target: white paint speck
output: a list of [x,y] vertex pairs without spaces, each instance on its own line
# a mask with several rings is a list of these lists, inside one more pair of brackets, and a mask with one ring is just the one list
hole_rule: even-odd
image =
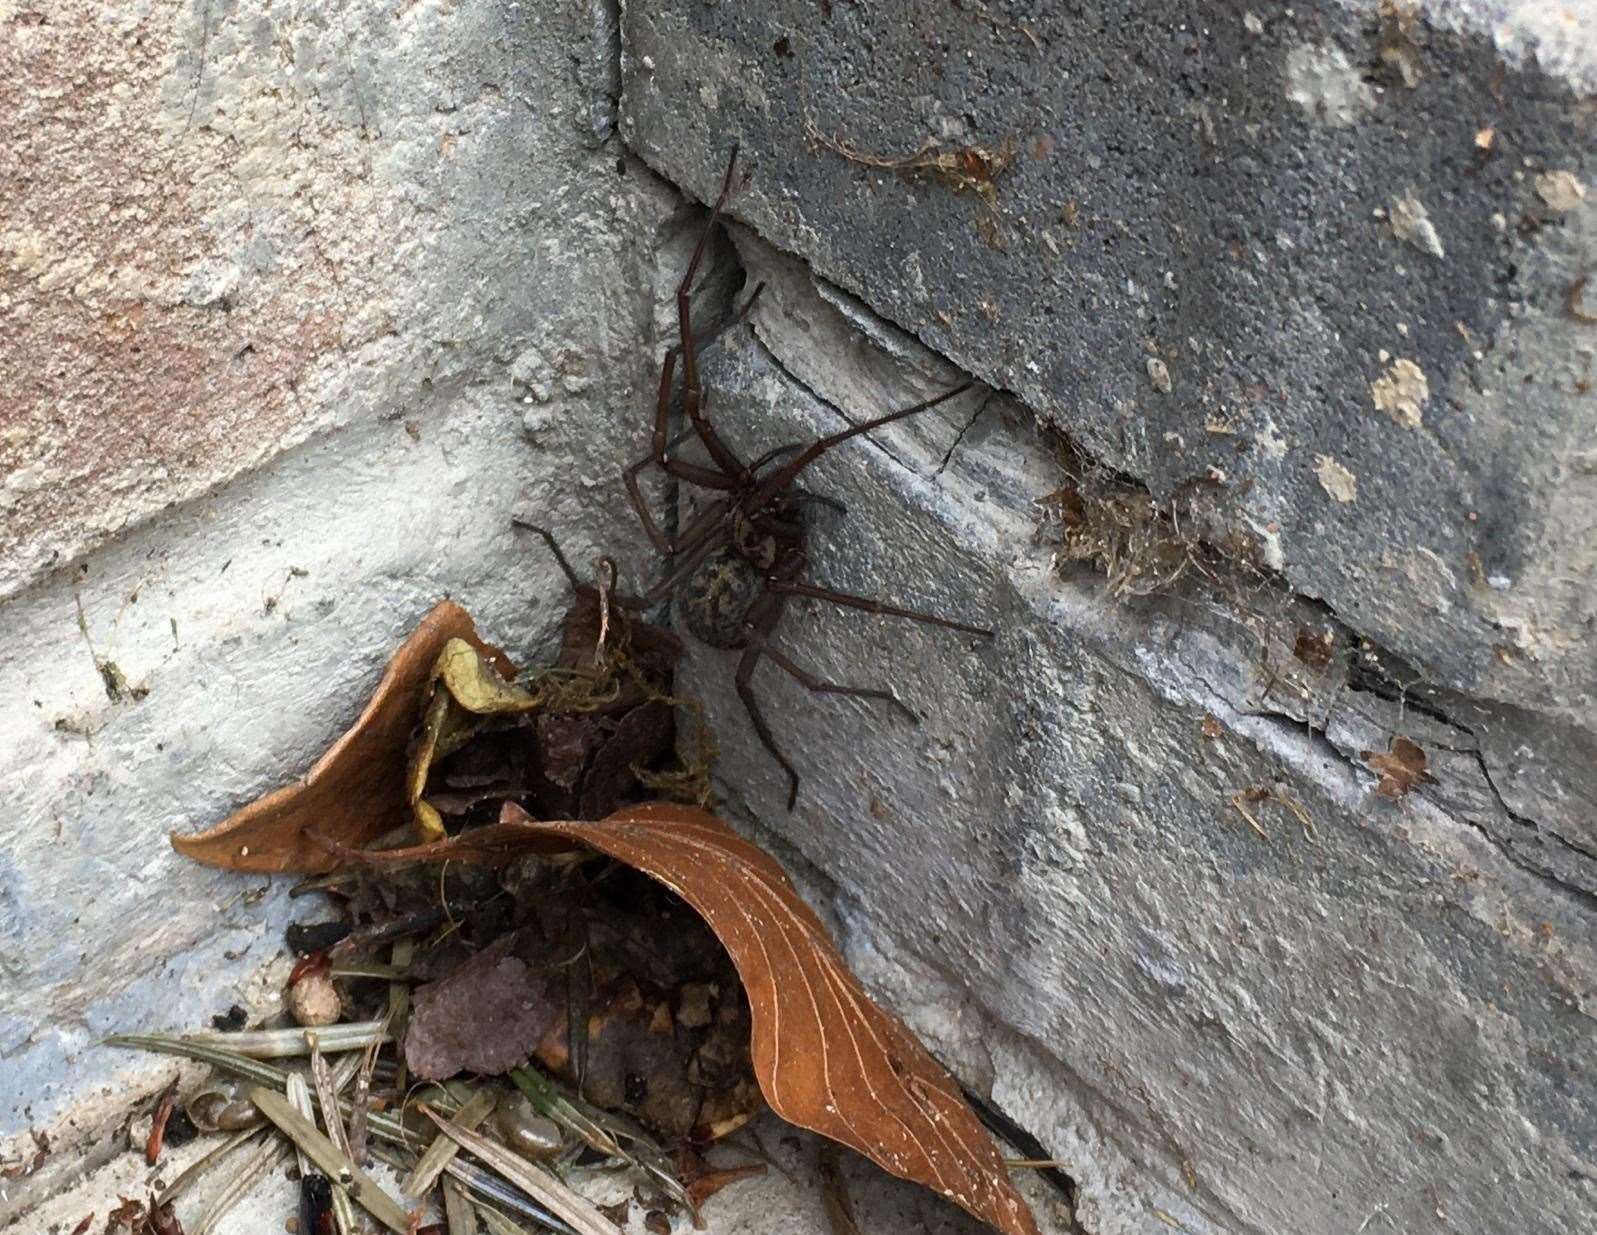
[[1340,48],[1329,44],[1305,44],[1295,48],[1287,55],[1285,66],[1286,97],[1313,118],[1333,128],[1350,127],[1375,108],[1375,96],[1360,67],[1354,65]]
[[1316,458],[1315,472],[1322,488],[1335,500],[1342,503],[1350,503],[1357,499],[1357,479],[1353,473],[1329,455],[1319,454]]
[[1411,188],[1400,198],[1392,199],[1389,209],[1390,222],[1394,235],[1418,250],[1438,258],[1445,258],[1445,251],[1436,228],[1430,219],[1425,206],[1418,198],[1415,190]]

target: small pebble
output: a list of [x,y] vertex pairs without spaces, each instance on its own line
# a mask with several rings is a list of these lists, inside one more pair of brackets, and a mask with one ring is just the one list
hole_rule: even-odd
[[342,1013],[341,1000],[332,979],[326,974],[311,973],[303,976],[288,989],[287,996],[288,1012],[298,1024],[307,1027],[320,1027],[337,1023]]
[[256,1107],[232,1083],[211,1083],[191,1097],[185,1105],[184,1112],[195,1127],[204,1132],[241,1130],[264,1122],[264,1118]]
[[536,1161],[546,1160],[557,1156],[563,1147],[560,1125],[538,1113],[526,1096],[519,1093],[504,1094],[495,1107],[495,1123],[509,1147],[526,1158]]

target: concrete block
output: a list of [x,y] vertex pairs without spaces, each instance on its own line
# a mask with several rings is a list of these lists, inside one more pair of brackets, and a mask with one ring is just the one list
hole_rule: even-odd
[[[910,726],[871,701],[811,695],[767,662],[754,684],[805,784],[795,813],[732,688],[735,656],[694,645],[686,680],[718,732],[725,809],[785,856],[868,982],[975,1088],[1071,1165],[1089,1233],[1420,1230],[1442,1220],[1482,1233],[1577,1229],[1597,1202],[1595,758],[1585,301],[1567,296],[1590,252],[1589,157],[1571,96],[1591,89],[1590,50],[1530,4],[1426,8],[1412,25],[1361,3],[1177,18],[1155,5],[1109,15],[1046,4],[919,10],[897,22],[864,5],[631,6],[617,48],[614,6],[201,4],[96,5],[64,15],[23,1],[0,10],[17,71],[0,242],[0,378],[24,395],[0,412],[0,694],[7,814],[0,875],[0,1165],[31,1165],[39,1132],[57,1151],[0,1184],[0,1221],[35,1230],[32,1206],[101,1160],[107,1188],[128,1179],[120,1122],[171,1070],[95,1046],[110,1029],[190,1027],[237,1000],[268,1008],[281,981],[285,889],[178,864],[164,833],[206,825],[307,765],[358,711],[388,651],[436,598],[453,595],[514,652],[539,655],[566,603],[560,578],[507,527],[512,507],[553,524],[575,561],[615,553],[628,583],[658,576],[617,477],[646,447],[661,348],[674,337],[670,294],[702,220],[613,140],[618,81],[622,132],[656,168],[706,198],[739,136],[753,174],[733,208],[756,227],[715,246],[700,303],[706,323],[729,306],[744,272],[769,284],[754,320],[705,355],[711,415],[750,454],[914,402],[973,371],[984,386],[822,459],[803,484],[847,506],[813,510],[813,580],[994,627],[994,641],[795,602],[778,644],[824,679],[894,689],[923,719]],[[1116,490],[1194,519],[1207,540],[1177,581],[1124,595],[1060,543],[1065,435]],[[1404,734],[1426,749],[1431,780],[1388,801],[1366,757]],[[979,146],[1013,159],[983,198],[980,161],[889,169],[860,157],[929,157]],[[810,1230],[815,1201],[774,1191],[727,1215],[725,1230],[756,1229],[777,1208]],[[649,498],[668,523],[692,516],[693,487],[654,484]],[[895,1193],[880,1229],[942,1229]]]
[[0,407],[0,624],[7,650],[0,662],[0,801],[0,1166],[31,1164],[39,1133],[57,1148],[38,1169],[0,1177],[1,1224],[118,1148],[115,1131],[132,1106],[170,1075],[160,1062],[97,1047],[109,1031],[201,1027],[235,1000],[269,1007],[289,914],[286,886],[225,876],[176,859],[166,832],[201,828],[302,771],[358,713],[391,649],[435,601],[452,595],[518,657],[539,655],[566,607],[565,585],[540,545],[511,531],[513,509],[551,524],[580,568],[602,547],[636,578],[644,544],[618,479],[623,463],[643,450],[659,352],[654,265],[690,224],[680,197],[616,147],[594,148],[594,90],[564,67],[593,38],[589,13],[524,6],[199,4],[88,5],[66,11],[28,3],[0,6],[4,117],[6,219],[0,223],[0,376],[8,395]]
[[1020,399],[1100,461],[1144,482],[1160,500],[1201,487],[1224,499],[1230,531],[1255,559],[1444,686],[1597,727],[1597,570],[1593,303],[1584,290],[1597,236],[1597,169],[1583,104],[1597,75],[1597,46],[1570,10],[1542,5],[1320,3],[1197,11],[1152,1],[1115,6],[1012,2],[898,9],[785,0],[759,6],[681,2],[626,8],[622,134],[655,168],[705,198],[733,141],[741,142],[752,175],[732,212],[943,355]]
[[[1199,576],[1147,598],[1116,598],[1092,571],[1061,570],[1035,502],[1060,483],[1056,446],[1016,401],[977,390],[966,403],[837,448],[802,480],[848,509],[814,513],[810,578],[823,584],[993,626],[1000,635],[988,647],[924,626],[799,601],[783,624],[777,646],[826,681],[890,688],[925,717],[918,727],[897,721],[876,701],[812,694],[767,662],[753,680],[777,739],[805,777],[797,810],[785,811],[786,779],[759,743],[731,686],[737,655],[692,644],[692,682],[720,738],[728,807],[784,841],[828,877],[853,960],[951,1063],[1068,1163],[1083,1189],[1082,1217],[1091,1232],[1287,1230],[1338,1234],[1381,1222],[1413,1230],[1445,1212],[1473,1231],[1561,1230],[1589,1211],[1597,1184],[1591,1026],[1597,987],[1597,866],[1581,807],[1593,791],[1579,731],[1521,728],[1523,715],[1417,683],[1406,666],[1285,587]],[[748,334],[727,338],[704,361],[716,423],[747,456],[916,401],[946,370],[885,324],[860,331],[802,267],[741,230],[736,239],[750,278],[768,284]],[[1391,802],[1363,755],[1406,733],[1429,751],[1431,782]],[[1303,631],[1357,652],[1317,668],[1292,653]],[[898,340],[898,353],[874,352],[868,335]]]

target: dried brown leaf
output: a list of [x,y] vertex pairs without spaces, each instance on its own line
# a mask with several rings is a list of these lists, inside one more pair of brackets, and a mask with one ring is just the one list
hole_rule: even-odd
[[431,1081],[446,1079],[464,1071],[498,1075],[527,1063],[539,1041],[564,1014],[564,1003],[555,998],[549,977],[533,973],[522,960],[511,954],[517,937],[514,932],[502,936],[445,978],[417,988],[413,996],[413,1010],[404,1043],[405,1061],[418,1078]]
[[1313,632],[1301,628],[1297,633],[1294,645],[1294,656],[1317,673],[1323,673],[1330,665],[1334,648],[1334,635],[1329,632]]
[[462,638],[489,657],[507,675],[514,670],[501,651],[479,640],[467,611],[446,600],[433,608],[391,659],[372,698],[356,722],[301,779],[241,809],[219,825],[201,833],[171,838],[174,849],[197,861],[234,870],[321,873],[336,865],[335,855],[308,835],[313,829],[319,837],[357,848],[411,818],[406,791],[406,747],[439,653],[451,639]]
[[513,804],[506,804],[499,823],[438,844],[365,856],[379,862],[444,858],[496,862],[563,842],[591,847],[653,876],[697,910],[725,946],[746,988],[752,1013],[752,1053],[758,1082],[773,1110],[787,1120],[852,1147],[892,1173],[932,1188],[1008,1235],[1039,1235],[1035,1220],[1010,1181],[995,1146],[950,1077],[899,1021],[872,1002],[845,964],[822,924],[772,857],[707,812],[678,804],[651,803],[619,811],[601,822],[535,822]]
[[1375,792],[1394,801],[1406,796],[1417,784],[1434,783],[1435,778],[1427,772],[1428,757],[1420,746],[1405,736],[1396,736],[1389,742],[1389,752],[1361,751],[1361,758],[1381,776]]

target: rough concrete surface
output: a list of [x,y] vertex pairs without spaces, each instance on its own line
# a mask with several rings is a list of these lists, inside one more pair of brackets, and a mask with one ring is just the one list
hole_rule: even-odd
[[[789,612],[778,646],[821,679],[892,688],[925,718],[918,728],[892,719],[878,702],[812,695],[767,663],[754,678],[778,739],[806,777],[797,811],[785,813],[785,779],[757,742],[731,686],[735,655],[694,646],[693,681],[722,743],[728,800],[832,877],[854,958],[941,1052],[1072,1167],[1089,1231],[1153,1230],[1349,1232],[1368,1222],[1422,1230],[1439,1208],[1467,1231],[1565,1230],[1597,1201],[1597,1134],[1591,1078],[1597,993],[1597,866],[1589,833],[1590,751],[1547,770],[1545,801],[1574,808],[1543,821],[1504,804],[1492,731],[1514,730],[1516,716],[1428,688],[1403,690],[1383,654],[1315,670],[1292,654],[1299,631],[1328,631],[1343,649],[1357,640],[1319,608],[1276,586],[1178,588],[1148,600],[1115,600],[1095,573],[1061,574],[1033,501],[1060,483],[1053,448],[1014,401],[977,392],[936,422],[892,427],[823,458],[804,483],[848,508],[815,514],[812,578],[832,586],[994,626],[990,647],[933,629],[804,602]],[[741,231],[738,246],[751,277],[767,283],[749,335],[726,341],[705,362],[718,423],[746,455],[919,399],[943,366],[898,337],[900,357],[860,364],[862,311]],[[1388,802],[1362,756],[1402,732],[1430,750],[1435,783]]]
[[[31,1162],[36,1130],[61,1148],[38,1173],[0,1179],[0,1222],[21,1212],[111,1147],[113,1129],[164,1074],[155,1064],[93,1045],[114,1028],[196,1026],[227,1007],[281,946],[285,890],[181,864],[165,843],[168,829],[196,830],[299,773],[357,713],[391,649],[433,602],[451,595],[474,611],[485,634],[530,657],[565,610],[565,586],[540,547],[511,532],[513,507],[552,524],[581,568],[602,544],[634,576],[644,559],[617,472],[646,443],[640,415],[656,382],[655,261],[675,257],[683,203],[593,125],[604,109],[584,69],[596,39],[589,13],[510,5],[155,4],[62,10],[0,3],[0,48],[30,128],[56,126],[23,166],[4,160],[5,232],[73,249],[70,281],[60,263],[21,270],[5,245],[0,480],[5,493],[0,738],[5,787],[0,868],[0,1163]],[[314,353],[295,351],[295,331],[327,319],[342,343]],[[149,330],[121,351],[101,347],[119,314]],[[145,223],[96,212],[108,193],[159,216]],[[206,270],[225,280],[225,302],[183,300]],[[133,159],[149,185],[135,193],[112,157]],[[85,189],[78,212],[50,167]]]
[[[710,412],[738,449],[756,453],[904,405],[975,373],[980,383],[936,410],[823,457],[803,480],[847,511],[815,505],[809,578],[993,628],[992,642],[818,603],[794,602],[777,638],[802,667],[830,681],[891,688],[923,718],[808,692],[767,661],[754,676],[775,736],[804,777],[798,808],[754,735],[732,681],[737,655],[693,644],[683,688],[703,699],[720,745],[717,789],[835,925],[850,962],[977,1093],[1065,1161],[1079,1186],[1077,1218],[1088,1235],[1582,1230],[1597,1209],[1597,721],[1594,721],[1590,41],[1560,5],[1463,3],[1397,12],[1335,2],[1197,12],[1154,6],[0,2],[0,1224],[71,1231],[85,1203],[143,1178],[126,1152],[128,1111],[171,1076],[170,1064],[94,1045],[113,1028],[186,1028],[240,1000],[270,1010],[283,978],[281,886],[178,864],[165,832],[197,828],[299,772],[357,713],[393,644],[444,595],[462,601],[490,638],[537,655],[564,607],[564,585],[507,524],[513,507],[553,525],[580,568],[601,548],[652,578],[617,473],[645,450],[671,290],[735,138],[750,171],[699,296],[705,322],[725,312],[745,277],[768,284],[750,326],[705,357]],[[1179,576],[1164,587],[1073,551],[1082,467],[1175,548]],[[730,1191],[710,1230],[824,1230],[802,1157],[809,1146],[765,1137],[799,1185]],[[886,1187],[863,1229],[968,1229],[927,1197]],[[1370,761],[1405,735],[1426,751],[1428,780],[1383,797]],[[977,147],[1015,160],[981,193],[981,161],[895,169],[867,161]],[[657,483],[649,491],[668,526],[697,499]],[[1030,1180],[1048,1235],[1068,1228],[1058,1198]],[[232,1230],[263,1230],[277,1202],[239,1212]]]
[[626,8],[623,134],[665,176],[707,197],[734,140],[754,172],[733,213],[986,381],[1013,392],[1102,462],[1138,478],[1160,497],[1212,486],[1257,559],[1443,684],[1597,726],[1597,401],[1592,397],[1596,310],[1580,293],[1597,251],[1597,159],[1588,94],[1597,52],[1588,14],[1579,5],[1308,3],[1294,6],[1072,5],[1025,0],[897,7],[846,3],[705,4],[689,1]]

